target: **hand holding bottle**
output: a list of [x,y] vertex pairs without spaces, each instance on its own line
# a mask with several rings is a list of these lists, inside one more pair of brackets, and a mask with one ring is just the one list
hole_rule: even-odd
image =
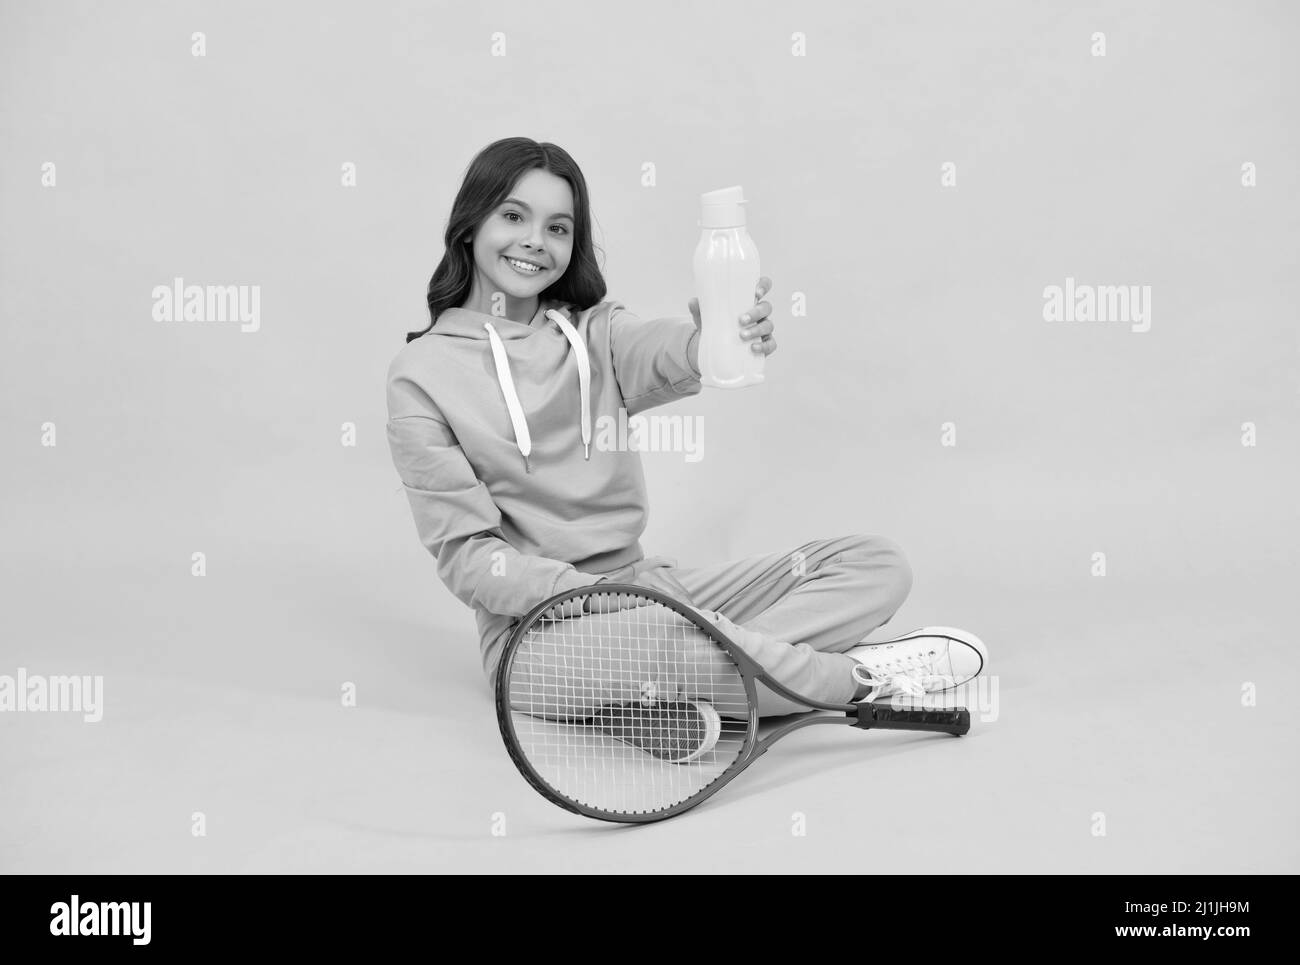
[[756,326],[749,300],[762,298],[762,271],[759,267],[758,250],[746,224],[744,188],[737,184],[700,195],[700,239],[691,262],[699,308],[691,311],[701,329],[694,341],[699,348],[697,367],[701,385],[717,389],[738,389],[763,383],[763,368],[769,350],[764,346],[766,332],[751,332],[749,339],[739,337],[737,315],[751,315],[750,325]]
[[[772,284],[768,277],[764,276],[759,279],[758,287],[755,292],[755,307],[739,317],[740,332],[742,339],[752,340],[750,351],[760,352],[765,356],[775,353],[777,345],[772,335],[774,325],[770,318],[772,307],[770,303],[760,300],[771,290]],[[698,331],[702,326],[698,298],[693,297],[687,305]],[[700,339],[696,338],[692,343],[690,363],[699,371],[698,348]]]

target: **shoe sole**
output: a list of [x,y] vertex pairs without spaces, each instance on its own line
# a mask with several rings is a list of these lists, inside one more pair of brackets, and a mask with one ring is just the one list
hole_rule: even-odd
[[721,732],[721,718],[716,709],[709,702],[691,701],[704,719],[706,730],[705,736],[696,751],[686,757],[673,761],[673,763],[687,763],[697,759],[714,748],[719,740]]
[[[601,727],[607,734],[624,743],[667,763],[682,764],[694,761],[714,748],[721,735],[721,716],[708,701],[688,701],[699,714],[704,728],[704,733],[697,747],[688,755],[681,757],[667,757],[640,743],[635,735],[627,735],[615,729]],[[635,708],[627,706],[626,711],[630,714],[635,712]]]
[[980,656],[980,665],[970,679],[982,673],[988,661],[988,650],[982,640],[971,632],[958,628],[939,626],[930,626],[911,631],[898,637],[879,641],[868,641],[865,645],[873,645],[900,642],[924,636],[939,636],[962,643],[972,648]]

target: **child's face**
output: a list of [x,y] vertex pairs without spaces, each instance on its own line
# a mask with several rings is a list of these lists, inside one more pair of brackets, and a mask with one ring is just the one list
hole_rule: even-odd
[[[473,241],[473,253],[481,289],[489,295],[499,291],[509,298],[530,299],[556,282],[567,269],[571,258],[574,226],[572,191],[566,181],[542,169],[533,169],[520,178],[504,202],[491,212],[480,227]],[[512,264],[510,259],[519,259],[542,267],[534,272]]]

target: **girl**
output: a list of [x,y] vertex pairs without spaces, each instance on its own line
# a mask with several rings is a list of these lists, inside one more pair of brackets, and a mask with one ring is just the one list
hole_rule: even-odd
[[[411,333],[387,372],[388,440],[420,534],[447,589],[475,612],[484,673],[493,685],[501,648],[520,617],[554,593],[603,581],[651,586],[695,607],[795,693],[836,703],[952,689],[979,674],[987,659],[986,647],[972,633],[932,626],[870,645],[863,638],[890,620],[911,589],[912,573],[897,544],[882,536],[853,534],[809,541],[796,549],[701,567],[680,567],[675,558],[645,555],[640,541],[649,511],[639,452],[593,447],[592,425],[603,416],[617,420],[700,392],[698,301],[689,300],[690,316],[643,320],[610,299],[594,257],[586,179],[560,146],[509,137],[491,144],[474,157],[454,202],[444,237],[445,251],[428,287],[429,328]],[[655,715],[656,732],[673,723],[702,741],[680,753],[698,757],[716,727],[716,712],[701,701],[676,700],[649,707],[630,701],[619,714]],[[752,308],[738,320],[738,333],[758,352],[775,352],[768,279],[762,278]],[[760,688],[759,714],[766,716],[807,710]]]

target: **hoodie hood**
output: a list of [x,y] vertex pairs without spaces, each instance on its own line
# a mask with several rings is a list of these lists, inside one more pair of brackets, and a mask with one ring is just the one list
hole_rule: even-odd
[[574,415],[579,423],[585,459],[589,461],[592,432],[590,360],[586,343],[579,331],[599,305],[579,314],[577,326],[570,319],[571,305],[541,299],[537,311],[527,324],[463,308],[455,307],[444,310],[429,334],[474,339],[486,339],[490,342],[497,379],[512,425],[517,447],[523,459],[526,473],[532,473],[528,458],[532,448],[532,441],[525,413],[517,394],[505,345],[507,341],[530,338],[549,326],[558,327],[568,341],[577,363],[579,390],[579,411]]

